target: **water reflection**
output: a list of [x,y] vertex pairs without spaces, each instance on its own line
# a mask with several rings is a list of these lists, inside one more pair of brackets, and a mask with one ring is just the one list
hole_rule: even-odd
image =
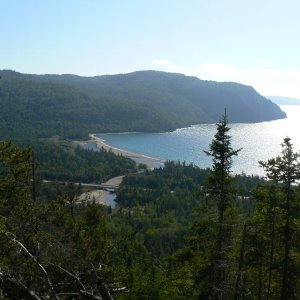
[[[106,140],[106,142],[116,147],[135,152],[141,153],[164,160],[186,161],[188,163],[193,163],[203,168],[211,167],[211,159],[204,154],[203,150],[207,150],[212,139],[215,133],[216,127],[214,124],[201,124],[185,128],[178,129],[172,132],[162,133],[105,134],[97,135]],[[238,157],[234,159],[233,172],[240,173],[264,175],[263,171],[258,165],[258,160],[266,160],[279,154],[281,149],[280,146],[284,138],[288,136],[292,138],[295,149],[300,149],[300,137],[299,133],[300,123],[300,106],[280,106],[287,114],[288,118],[284,119],[267,122],[246,124],[230,124],[233,148],[243,148]]]

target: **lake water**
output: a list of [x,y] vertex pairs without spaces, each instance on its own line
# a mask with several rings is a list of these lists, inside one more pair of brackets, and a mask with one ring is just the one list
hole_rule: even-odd
[[[115,147],[143,154],[165,160],[183,161],[197,165],[202,168],[211,167],[211,159],[204,154],[203,150],[207,150],[216,131],[216,124],[200,124],[185,128],[178,129],[172,132],[160,133],[133,133],[111,134],[98,134],[97,136],[104,140],[109,144]],[[259,123],[254,123],[246,124],[242,123],[228,124],[231,128],[230,133],[232,137],[232,147],[235,149],[242,148],[238,156],[234,158],[233,168],[232,169],[234,173],[240,173],[264,175],[263,169],[258,166],[258,160],[266,160],[276,156],[280,153],[281,149],[280,145],[285,137],[291,137],[295,150],[300,150],[300,106],[280,106],[286,112],[288,117],[285,119]]]
[[115,208],[116,204],[115,200],[116,198],[116,194],[114,193],[109,193],[111,194],[107,194],[104,198],[107,206],[111,206],[111,208]]

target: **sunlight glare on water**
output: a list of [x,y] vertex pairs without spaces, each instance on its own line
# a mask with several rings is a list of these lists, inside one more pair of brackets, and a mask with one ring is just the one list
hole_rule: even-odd
[[[181,128],[171,132],[161,133],[101,134],[97,135],[113,146],[135,152],[166,160],[185,161],[188,163],[193,163],[203,168],[210,167],[211,163],[210,158],[206,156],[203,150],[207,150],[216,131],[216,126],[213,124],[200,124],[185,128]],[[242,148],[238,156],[234,158],[233,168],[232,169],[234,173],[240,173],[264,175],[263,171],[258,165],[259,160],[266,160],[276,156],[280,153],[281,149],[280,145],[285,137],[291,137],[295,150],[300,150],[300,136],[299,132],[300,124],[300,106],[280,106],[286,112],[288,117],[285,119],[259,123],[241,124],[242,123],[228,124],[231,128],[230,133],[232,137],[232,147],[235,149]]]

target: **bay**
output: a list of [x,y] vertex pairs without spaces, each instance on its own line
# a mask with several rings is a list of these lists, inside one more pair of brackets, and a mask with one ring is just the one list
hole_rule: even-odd
[[[171,160],[192,163],[202,168],[206,168],[211,166],[211,159],[202,151],[208,149],[216,131],[216,124],[200,124],[185,128],[181,128],[171,132],[159,133],[141,133],[97,134],[96,136],[102,139],[107,143],[118,148],[143,154],[165,160]],[[285,105],[280,108],[287,113],[287,118],[273,121],[257,123],[233,123],[228,125],[231,127],[230,134],[232,137],[232,145],[234,149],[243,148],[234,160],[232,171],[235,173],[245,173],[249,175],[253,174],[263,176],[264,172],[258,165],[259,160],[266,160],[276,156],[280,153],[281,149],[280,145],[285,137],[290,137],[296,150],[300,150],[300,106],[291,106]],[[230,119],[230,113],[228,117]]]

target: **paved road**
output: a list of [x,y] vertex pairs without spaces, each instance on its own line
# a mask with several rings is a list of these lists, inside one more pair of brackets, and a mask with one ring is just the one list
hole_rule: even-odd
[[[85,187],[89,187],[101,189],[106,189],[108,188],[117,189],[121,183],[124,177],[124,175],[120,176],[119,176],[112,178],[105,182],[101,184],[85,183],[76,182],[72,182],[72,184],[76,185],[80,185]],[[57,182],[55,183],[66,184],[69,182],[58,181],[44,180],[43,180],[44,183]]]
[[101,185],[106,186],[111,186],[117,188],[118,188],[122,181],[125,175],[121,175],[123,176],[118,176],[110,179]]

